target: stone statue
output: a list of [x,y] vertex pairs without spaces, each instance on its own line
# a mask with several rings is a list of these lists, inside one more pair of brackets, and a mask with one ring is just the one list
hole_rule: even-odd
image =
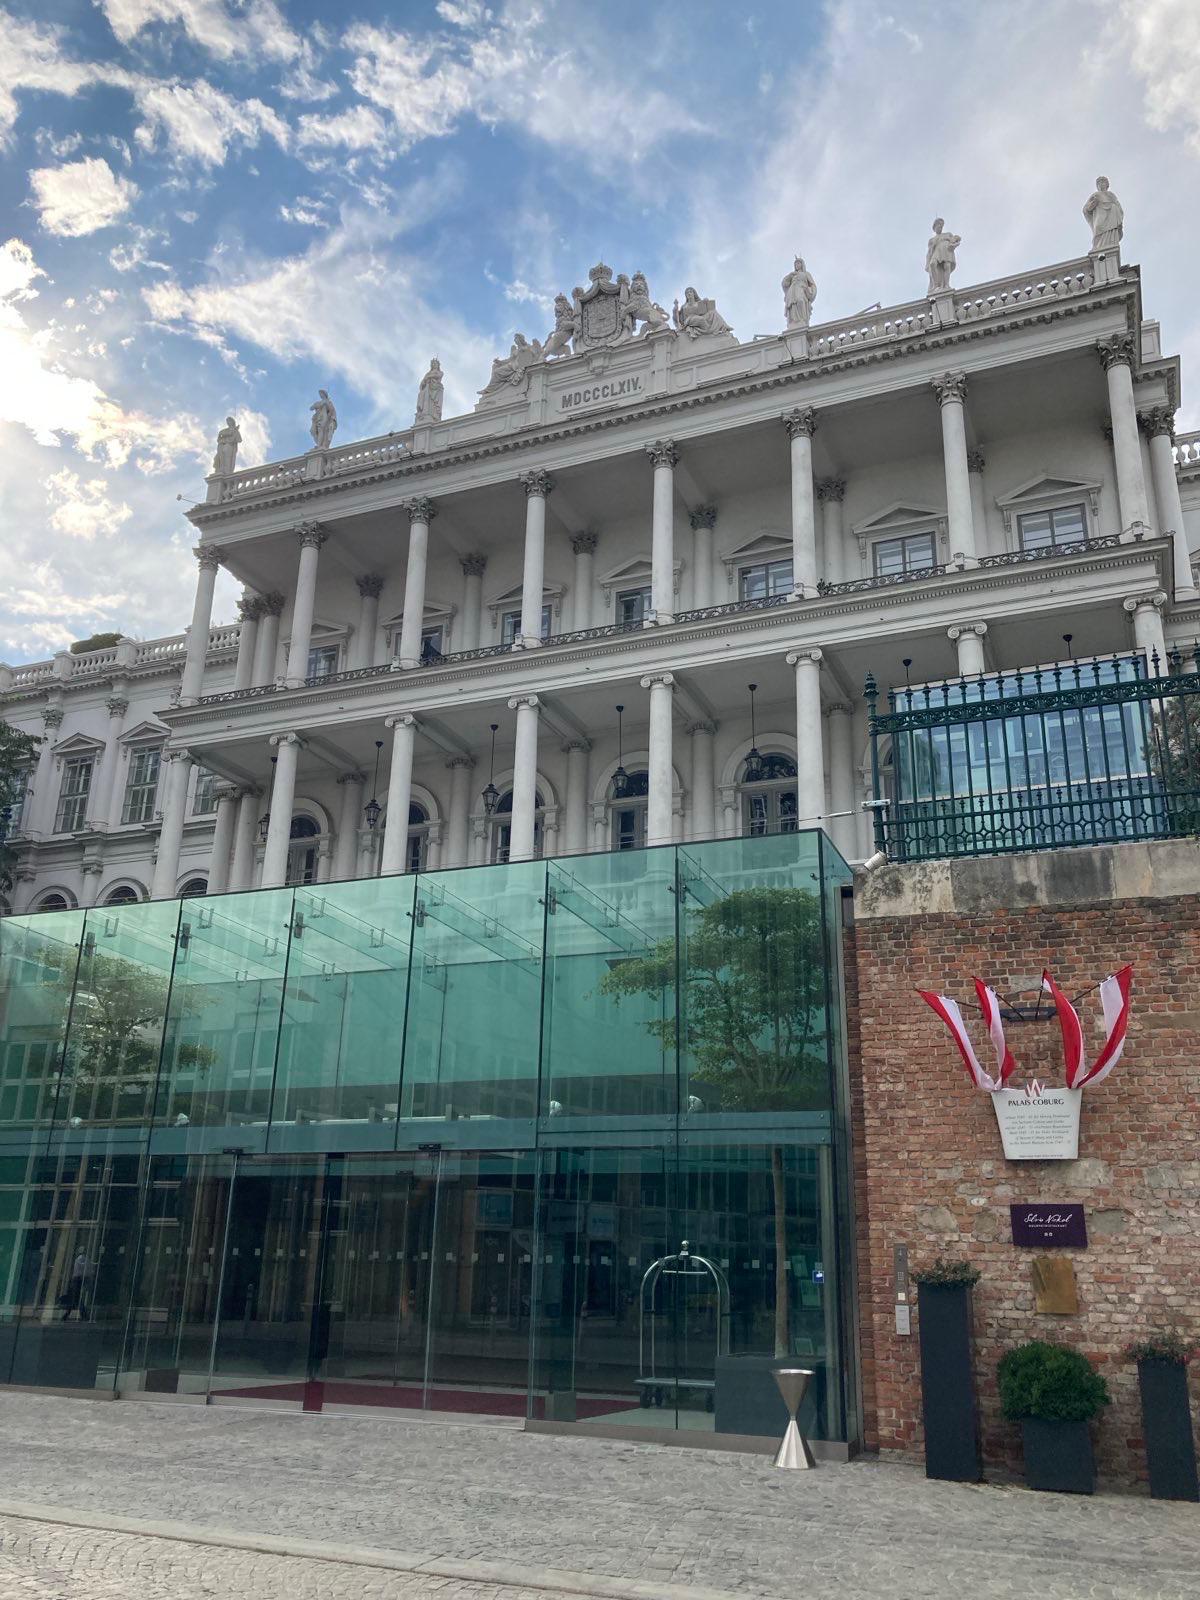
[[1096,179],[1096,189],[1083,208],[1083,215],[1093,229],[1091,248],[1092,252],[1117,248],[1123,236],[1123,209],[1117,197],[1110,189],[1107,177],[1101,176]]
[[227,476],[235,473],[238,448],[242,440],[235,417],[227,416],[226,423],[218,432],[213,467],[214,473],[221,476]]
[[441,421],[442,417],[444,390],[442,371],[439,360],[435,357],[431,360],[430,367],[420,383],[416,405],[415,424]]
[[685,289],[683,306],[675,299],[672,316],[676,330],[693,340],[709,335],[732,334],[731,327],[717,309],[714,299],[700,297],[696,289],[690,286]]
[[794,260],[794,268],[782,280],[786,324],[786,328],[807,328],[810,324],[813,306],[817,293],[816,281],[808,270],[802,257],[797,256]]
[[[577,331],[578,323],[576,306],[561,292],[555,299],[555,325],[546,342],[543,351],[543,360],[569,355],[571,351],[571,342]],[[576,297],[582,294],[582,290],[575,290]]]
[[494,358],[489,382],[480,393],[486,396],[503,390],[506,385],[516,387],[521,384],[529,367],[542,360],[544,356],[543,347],[540,340],[534,339],[532,345],[523,334],[517,333],[508,358]]
[[957,266],[955,250],[962,241],[961,237],[944,231],[944,219],[938,218],[933,221],[933,234],[927,245],[926,266],[928,274],[928,291],[929,295],[946,290],[950,287],[950,276]]
[[631,337],[636,332],[638,323],[644,324],[642,331],[643,336],[670,329],[670,320],[664,309],[650,299],[647,280],[644,274],[638,271],[628,280],[622,273],[617,280],[620,296],[620,314],[624,332]]
[[319,400],[310,407],[312,414],[310,430],[315,449],[322,450],[329,449],[337,426],[337,416],[335,407],[324,389],[319,389]]

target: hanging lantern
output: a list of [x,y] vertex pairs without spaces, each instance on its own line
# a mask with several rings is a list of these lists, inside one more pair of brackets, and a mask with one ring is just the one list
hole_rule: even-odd
[[758,684],[749,684],[751,720],[752,726],[752,745],[745,762],[743,782],[750,784],[755,784],[763,781],[766,768],[765,760],[757,747],[756,738],[755,697]]
[[491,752],[489,780],[482,793],[482,799],[485,812],[488,816],[492,816],[496,811],[499,801],[499,792],[494,783],[494,765],[495,739],[499,724],[491,724]]
[[364,814],[367,825],[372,830],[376,828],[381,814],[382,808],[377,799],[379,762],[383,741],[375,740],[376,754],[371,800],[364,806]]
[[612,792],[615,799],[622,799],[628,794],[629,786],[629,777],[623,766],[623,704],[615,707],[618,717],[618,763],[612,778]]

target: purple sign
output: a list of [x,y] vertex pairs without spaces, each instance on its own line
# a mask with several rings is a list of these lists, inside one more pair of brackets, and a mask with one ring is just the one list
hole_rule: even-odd
[[1015,1246],[1038,1247],[1087,1247],[1085,1208],[1082,1204],[1015,1204],[1010,1206],[1012,1241]]

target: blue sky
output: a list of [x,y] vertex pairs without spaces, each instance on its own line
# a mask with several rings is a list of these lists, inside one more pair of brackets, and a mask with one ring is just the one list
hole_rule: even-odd
[[[1147,313],[1163,320],[1164,347],[1200,364],[1195,188],[1200,152],[1200,6],[1193,0],[797,0],[750,4],[443,0],[436,4],[289,4],[284,0],[0,0],[0,659],[37,659],[100,627],[144,637],[180,630],[191,610],[193,536],[175,496],[201,496],[217,427],[228,411],[241,419],[244,466],[300,452],[316,387],[329,387],[340,410],[339,443],[408,425],[420,376],[435,352],[446,370],[448,410],[466,410],[515,331],[545,337],[552,298],[602,257],[618,271],[645,270],[655,297],[667,305],[690,282],[717,300],[741,338],[781,326],[780,277],[800,250],[818,279],[817,321],[920,295],[925,241],[935,212],[961,235],[959,284],[1073,258],[1089,241],[1079,209],[1102,170],[1127,208],[1125,258],[1143,264]],[[1200,424],[1186,365],[1183,423]],[[235,588],[223,579],[218,610],[231,617]]]

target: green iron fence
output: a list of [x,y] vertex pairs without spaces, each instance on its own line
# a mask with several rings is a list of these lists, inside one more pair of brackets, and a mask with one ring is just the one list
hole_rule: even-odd
[[1149,662],[1139,653],[963,678],[887,691],[887,711],[879,711],[879,687],[869,674],[864,692],[869,708],[876,844],[893,861],[911,861],[1185,836],[1200,833],[1200,645]]

